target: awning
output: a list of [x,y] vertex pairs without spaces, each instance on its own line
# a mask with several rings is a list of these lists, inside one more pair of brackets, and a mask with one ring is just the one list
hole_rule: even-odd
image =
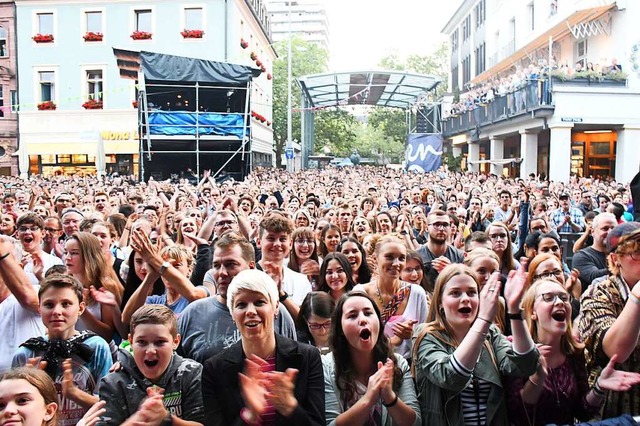
[[24,146],[28,155],[48,155],[81,154],[85,154],[93,156],[97,155],[97,143],[81,142],[54,142],[46,143],[48,142],[36,143],[32,142],[30,143],[25,143]]
[[512,163],[520,163],[524,160],[521,158],[513,158],[509,159],[501,159],[479,160],[474,161],[470,160],[467,160],[468,163],[473,164],[487,164],[504,165]]
[[529,43],[480,74],[473,79],[471,83],[476,83],[481,82],[505,71],[513,66],[519,61],[539,49],[549,44],[549,37],[553,40],[557,40],[562,38],[568,34],[572,34],[576,26],[587,24],[596,20],[615,7],[617,3],[613,2],[610,4],[576,11],[567,18],[542,34]]

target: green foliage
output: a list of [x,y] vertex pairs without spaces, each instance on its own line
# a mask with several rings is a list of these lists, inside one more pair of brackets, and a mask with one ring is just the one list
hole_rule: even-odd
[[397,141],[387,137],[381,129],[368,125],[362,125],[357,128],[358,153],[363,157],[375,159],[378,164],[398,163],[404,161],[404,141]]
[[405,111],[394,108],[389,108],[377,107],[368,115],[368,124],[374,128],[382,132],[383,135],[390,140],[404,144],[408,133],[407,128]]
[[322,152],[322,149],[326,146],[330,147],[333,154],[340,156],[349,156],[356,147],[356,129],[359,124],[353,115],[343,110],[337,108],[330,110],[322,110],[315,112],[314,147],[314,152]]
[[[295,110],[300,108],[301,103],[300,96],[300,88],[294,79],[306,75],[326,72],[328,61],[328,51],[321,46],[304,41],[298,36],[294,36],[291,41],[292,45],[292,106],[294,110],[292,114],[292,139],[301,141],[301,113]],[[288,41],[282,41],[275,46],[279,56],[273,63],[273,133],[277,166],[281,167],[281,157],[286,146],[287,136],[287,99],[288,93],[287,89],[288,73]]]
[[456,172],[461,172],[461,165],[463,158],[462,154],[456,157],[450,152],[443,156],[442,159],[444,164],[447,165],[449,171]]

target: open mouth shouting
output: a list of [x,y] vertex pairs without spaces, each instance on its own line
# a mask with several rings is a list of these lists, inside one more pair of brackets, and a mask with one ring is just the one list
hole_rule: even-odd
[[566,316],[566,312],[563,308],[562,310],[559,310],[552,312],[551,317],[555,321],[564,323],[566,320],[567,314]]
[[371,338],[371,331],[368,329],[362,329],[359,334],[361,340],[365,342],[369,342]]
[[145,359],[144,362],[145,366],[152,368],[156,367],[158,365],[159,361],[158,359]]

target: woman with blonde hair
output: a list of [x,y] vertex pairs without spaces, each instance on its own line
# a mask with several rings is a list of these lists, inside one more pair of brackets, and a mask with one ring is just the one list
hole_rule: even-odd
[[584,345],[576,341],[572,334],[571,311],[568,292],[558,281],[545,278],[540,278],[530,287],[523,299],[523,308],[528,328],[540,351],[540,361],[537,371],[528,377],[513,377],[508,380],[508,408],[511,424],[545,425],[550,424],[573,424],[575,419],[586,422],[595,416],[605,398],[605,391],[626,391],[640,382],[640,374],[621,371],[613,369],[618,355],[613,356],[607,366],[601,373],[592,388],[588,385]]
[[[497,254],[491,250],[479,247],[467,253],[464,259],[464,264],[472,269],[476,273],[478,280],[480,291],[484,287],[494,272],[499,271],[499,258]],[[505,320],[505,302],[503,297],[499,298],[500,303],[496,317],[495,323],[502,332],[510,335],[507,322]]]
[[501,284],[498,273],[494,273],[480,292],[476,275],[467,265],[453,264],[443,268],[436,281],[427,323],[419,327],[414,334],[413,365],[424,425],[507,425],[507,409],[504,398],[503,377],[510,375],[529,375],[535,372],[538,356],[538,352],[522,319],[520,305],[526,279],[523,272],[513,274],[505,289],[507,304],[513,335],[513,344],[493,324],[498,309]]

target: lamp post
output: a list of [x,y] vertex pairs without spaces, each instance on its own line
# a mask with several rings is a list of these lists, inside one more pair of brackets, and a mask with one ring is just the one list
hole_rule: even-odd
[[294,171],[294,161],[290,154],[293,150],[292,137],[292,65],[292,33],[291,29],[292,21],[292,14],[291,16],[292,9],[291,0],[288,1],[288,42],[287,65],[287,130],[286,153],[286,169],[289,173]]

